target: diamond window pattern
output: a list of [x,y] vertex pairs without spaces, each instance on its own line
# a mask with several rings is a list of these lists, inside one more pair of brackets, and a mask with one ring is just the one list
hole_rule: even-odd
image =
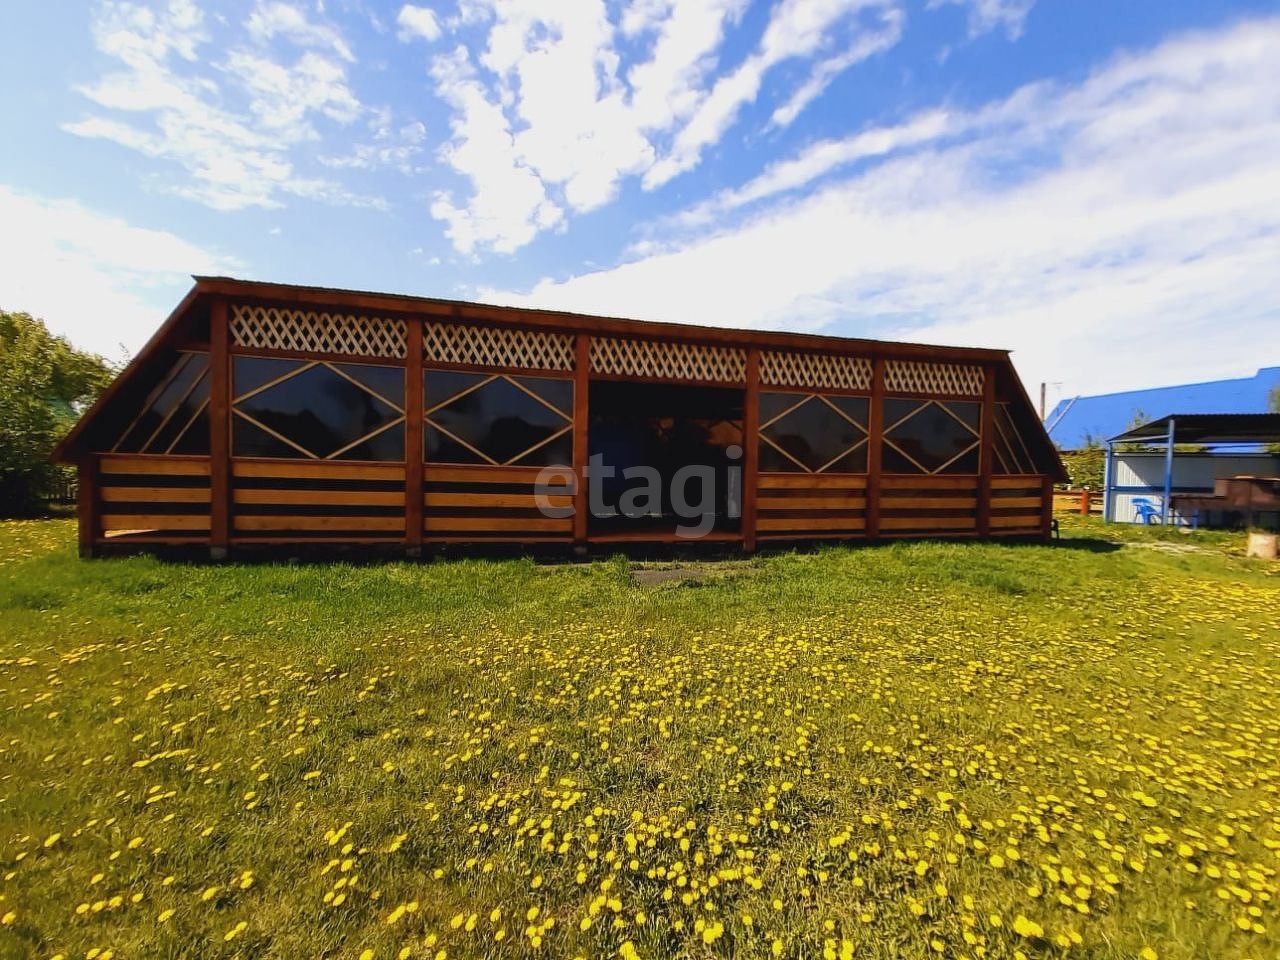
[[425,446],[427,462],[503,465],[556,465],[572,463],[572,421],[573,385],[571,380],[473,374],[444,371],[428,371],[425,375]]
[[883,471],[887,473],[974,474],[978,471],[980,404],[975,402],[950,402],[885,399]]
[[821,395],[762,393],[760,397],[760,470],[767,472],[866,472],[866,459],[868,399],[858,397],[833,397]]
[[399,368],[317,362],[285,361],[252,357],[235,357],[234,361],[233,450],[235,456],[391,461],[404,459],[404,371]]

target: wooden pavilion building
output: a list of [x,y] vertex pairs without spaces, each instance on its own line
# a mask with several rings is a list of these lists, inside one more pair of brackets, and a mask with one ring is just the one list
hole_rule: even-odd
[[[568,549],[631,542],[673,543],[689,537],[754,550],[761,542],[907,537],[1048,538],[1053,483],[1065,478],[1062,466],[1005,352],[635,321],[432,299],[200,277],[166,322],[59,446],[56,457],[78,467],[79,545],[85,556],[122,549],[207,548],[215,558],[256,547],[315,545],[383,546],[414,556],[443,545],[559,544]],[[642,475],[658,481],[646,498],[632,481]],[[699,487],[700,501],[688,510],[688,489]]]

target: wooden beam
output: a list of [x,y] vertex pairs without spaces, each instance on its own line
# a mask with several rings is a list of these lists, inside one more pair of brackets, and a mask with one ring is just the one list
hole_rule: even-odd
[[878,538],[880,531],[880,503],[882,483],[882,461],[885,377],[885,358],[877,357],[873,362],[871,390],[868,412],[868,469],[866,493],[865,535],[870,539]]
[[742,505],[741,527],[743,548],[748,554],[756,550],[757,496],[759,433],[759,381],[760,349],[753,347],[748,350],[746,362],[746,384],[744,396],[742,479],[741,487]]
[[575,552],[585,552],[588,534],[588,480],[587,476],[590,366],[590,334],[581,332],[576,335],[574,377],[573,458],[576,488],[574,496],[573,541]]
[[99,516],[96,484],[97,474],[95,458],[90,455],[77,461],[77,493],[78,547],[79,556],[86,559],[94,556],[95,543],[99,534]]
[[1047,543],[1052,539],[1053,505],[1053,489],[1054,481],[1052,477],[1047,476],[1042,479],[1042,484],[1040,530],[1042,539]]
[[231,516],[231,451],[230,446],[232,387],[232,373],[230,359],[230,337],[227,301],[222,298],[214,298],[210,305],[210,346],[209,361],[210,395],[208,411],[210,434],[210,557],[216,560],[225,559],[230,544]]
[[996,395],[995,387],[996,373],[994,365],[986,363],[983,370],[983,389],[980,424],[979,471],[977,513],[977,532],[979,537],[986,538],[990,531],[993,468]]
[[414,558],[421,557],[424,520],[422,491],[424,480],[424,423],[423,325],[416,319],[407,323],[407,337],[405,408],[405,547],[407,555]]

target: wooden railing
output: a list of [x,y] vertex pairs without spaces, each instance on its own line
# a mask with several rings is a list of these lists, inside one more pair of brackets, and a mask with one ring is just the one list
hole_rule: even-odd
[[859,475],[781,473],[761,473],[757,480],[756,528],[758,539],[805,539],[823,537],[842,538],[862,536],[866,525],[866,477]]

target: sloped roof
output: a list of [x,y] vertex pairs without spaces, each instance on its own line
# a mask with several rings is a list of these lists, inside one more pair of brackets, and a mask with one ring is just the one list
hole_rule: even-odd
[[1046,418],[1045,424],[1050,437],[1059,448],[1067,450],[1084,448],[1092,440],[1100,443],[1123,432],[1139,418],[1145,420],[1156,413],[1173,410],[1189,414],[1259,414],[1267,412],[1269,392],[1280,385],[1280,366],[1262,368],[1252,377],[1215,381],[1068,399],[1059,402]]
[[[193,287],[148,343],[90,408],[54,452],[55,461],[70,462],[96,448],[97,435],[110,428],[108,412],[137,406],[177,349],[209,349],[209,302],[214,298],[232,298],[247,302],[284,304],[295,307],[366,310],[385,315],[416,315],[457,322],[479,321],[488,324],[532,326],[547,329],[670,339],[743,348],[792,349],[840,353],[860,352],[897,359],[982,362],[993,364],[1001,377],[1009,377],[1007,391],[1035,422],[1035,412],[1005,350],[880,341],[832,336],[636,320],[392,294],[197,276]],[[1065,481],[1066,472],[1053,446],[1038,429],[1028,440],[1038,450],[1034,458],[1046,474]]]
[[1256,414],[1172,414],[1137,426],[1109,439],[1114,442],[1155,442],[1167,440],[1171,420],[1173,424],[1173,440],[1175,444],[1247,444],[1280,442],[1280,413]]

